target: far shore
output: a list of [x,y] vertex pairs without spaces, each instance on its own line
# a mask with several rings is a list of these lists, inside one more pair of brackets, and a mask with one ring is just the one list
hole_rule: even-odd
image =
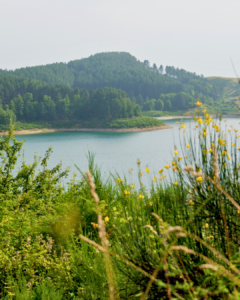
[[[167,125],[163,125],[165,126],[158,126],[143,128],[131,128],[123,129],[125,128],[119,129],[97,128],[70,128],[54,129],[50,129],[46,128],[42,129],[32,129],[28,130],[14,131],[14,135],[20,135],[39,134],[43,133],[62,132],[133,132],[150,131],[157,130],[170,129],[174,127]],[[0,136],[6,135],[8,133],[6,132],[0,132]]]
[[178,119],[191,118],[191,116],[166,116],[162,117],[155,117],[156,119],[161,120],[165,120]]

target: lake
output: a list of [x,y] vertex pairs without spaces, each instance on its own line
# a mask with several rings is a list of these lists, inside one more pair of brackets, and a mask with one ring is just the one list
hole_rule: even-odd
[[[61,161],[63,168],[70,166],[71,172],[78,172],[74,165],[75,164],[83,171],[88,170],[87,153],[90,151],[95,154],[95,159],[96,163],[101,169],[105,179],[109,174],[109,172],[116,173],[116,170],[122,177],[124,173],[130,181],[136,183],[137,181],[137,166],[136,161],[140,158],[142,171],[148,165],[152,176],[143,176],[143,182],[147,185],[152,181],[152,177],[157,174],[157,171],[165,165],[171,163],[173,155],[174,145],[179,146],[179,126],[175,123],[181,119],[163,121],[167,124],[174,127],[173,129],[139,132],[130,133],[108,132],[62,132],[15,136],[18,141],[27,139],[24,145],[24,156],[27,163],[33,163],[34,153],[39,156],[43,156],[48,147],[52,147],[53,151],[48,164],[49,168],[53,167]],[[240,131],[239,118],[228,118],[226,124],[231,125]],[[184,119],[186,126],[186,132],[192,131],[194,126],[192,120]],[[130,169],[134,169],[131,175],[129,172]]]

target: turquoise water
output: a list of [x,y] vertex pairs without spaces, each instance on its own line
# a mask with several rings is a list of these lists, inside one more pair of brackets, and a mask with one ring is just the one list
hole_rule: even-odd
[[[167,124],[174,127],[173,129],[129,133],[91,132],[65,132],[47,133],[41,134],[16,136],[17,140],[27,139],[24,145],[24,156],[27,163],[33,163],[34,152],[39,156],[43,156],[50,145],[54,150],[50,158],[48,166],[53,167],[61,161],[63,168],[70,166],[71,173],[78,172],[74,165],[75,164],[83,171],[87,170],[88,165],[86,156],[89,150],[95,154],[95,160],[98,166],[102,168],[103,176],[107,178],[109,172],[116,173],[116,170],[122,177],[124,173],[131,182],[137,182],[137,167],[136,160],[140,159],[142,169],[148,166],[151,172],[151,177],[143,176],[143,181],[151,182],[153,175],[156,175],[158,170],[168,163],[170,163],[173,156],[174,145],[179,146],[179,141],[180,133],[176,122],[181,120],[176,120],[163,121]],[[228,128],[231,125],[240,131],[239,119],[235,118],[227,119]],[[191,120],[185,119],[186,130],[189,134],[193,129],[193,124]],[[134,169],[131,175],[129,172],[130,169]]]

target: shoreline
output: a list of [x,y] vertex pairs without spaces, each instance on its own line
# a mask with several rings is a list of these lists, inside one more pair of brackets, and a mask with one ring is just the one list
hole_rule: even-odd
[[193,117],[191,116],[167,116],[165,117],[155,117],[156,119],[160,120],[164,120],[179,119],[184,119]]
[[[158,126],[142,128],[129,128],[123,129],[125,128],[119,129],[99,128],[72,128],[52,129],[48,129],[46,128],[33,130],[35,129],[24,130],[18,131],[14,131],[14,135],[21,135],[40,134],[44,133],[63,132],[137,132],[148,131],[159,130],[170,129],[174,127],[167,125],[163,125],[165,126]],[[6,132],[0,132],[0,136],[6,135],[8,133]]]

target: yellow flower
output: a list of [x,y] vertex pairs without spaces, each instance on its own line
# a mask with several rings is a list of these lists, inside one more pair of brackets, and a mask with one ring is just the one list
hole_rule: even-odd
[[130,191],[124,190],[124,194],[127,195],[131,194],[130,193]]
[[189,203],[192,207],[194,205],[194,201],[191,199],[190,198]]
[[144,195],[141,194],[140,193],[138,197],[141,199],[144,199]]
[[164,166],[166,169],[169,169],[170,167],[171,166],[168,165]]
[[205,227],[208,228],[209,226],[208,222],[207,224],[206,222]]
[[209,134],[205,132],[203,133],[203,137],[207,136]]
[[150,173],[150,171],[148,167],[146,167],[145,171],[148,173]]
[[131,187],[133,190],[136,186],[132,184],[131,183]]
[[237,149],[240,151],[240,148]]
[[204,114],[206,111],[206,109],[204,109],[203,112]]
[[198,125],[194,126],[197,128],[198,128]]
[[109,217],[107,215],[104,220],[106,224],[108,221],[109,223]]
[[178,185],[178,182],[177,181],[172,184],[177,185]]
[[202,118],[199,118],[198,121],[199,124],[202,124],[203,122]]
[[91,226],[92,225],[94,229],[97,228],[98,228],[98,224],[93,222],[91,222]]
[[196,178],[196,182],[201,184],[204,180],[204,179],[200,176]]
[[240,125],[240,120],[239,123]]
[[140,176],[143,176],[143,174],[144,173],[140,172]]
[[153,180],[153,182],[156,182],[157,179],[154,175]]
[[154,204],[150,203],[148,204],[151,206]]
[[190,148],[190,144],[189,144],[185,147]]
[[141,163],[139,159],[137,159],[137,164],[140,165],[140,163]]
[[163,180],[163,176],[161,176],[159,180],[161,180],[159,181]]
[[213,142],[211,145],[213,148],[215,146]]
[[176,122],[176,124],[179,124],[179,122]]
[[172,163],[172,166],[178,165],[177,164],[174,160]]
[[200,98],[197,98],[197,102],[194,104],[197,106],[202,106],[202,104],[199,99]]
[[175,149],[174,152],[177,156],[178,152],[177,149],[176,151]]
[[123,182],[120,177],[119,179],[118,177],[117,182],[121,183],[119,182]]
[[178,157],[178,161],[180,161],[182,158],[183,157]]
[[237,133],[239,131],[235,129],[233,130]]
[[116,211],[116,207],[113,207],[113,210]]
[[226,140],[224,140],[220,138],[218,139],[219,145],[226,145]]
[[163,171],[163,169],[160,169],[158,172],[160,175]]
[[226,165],[226,161],[225,164],[224,162],[222,166],[225,167],[226,167],[227,163]]
[[233,148],[235,145],[235,143],[232,143]]
[[164,175],[163,174],[163,178],[166,178],[168,176]]
[[182,124],[182,128],[185,128],[185,124]]
[[223,156],[227,154],[227,151],[225,150],[223,150],[221,156]]

